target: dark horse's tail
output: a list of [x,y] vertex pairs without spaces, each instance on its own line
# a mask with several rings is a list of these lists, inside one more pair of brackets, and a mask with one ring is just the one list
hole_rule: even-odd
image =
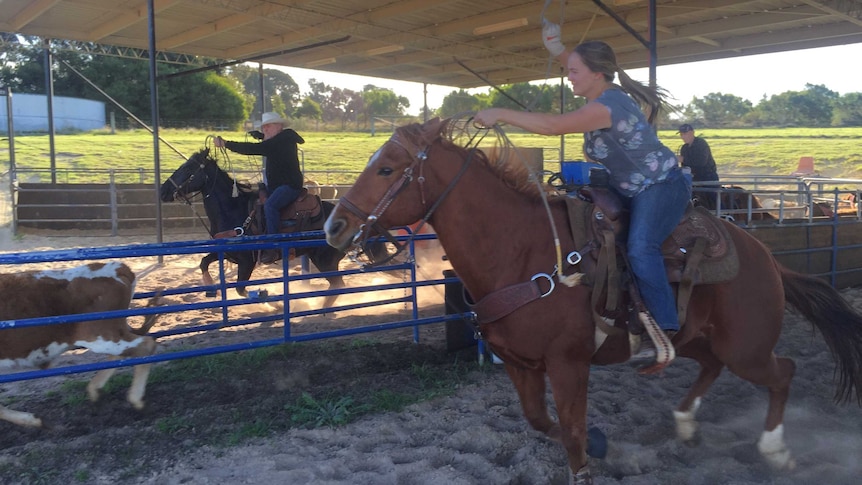
[[782,267],[781,274],[786,300],[801,314],[819,329],[831,351],[837,366],[835,374],[838,385],[834,398],[839,403],[850,401],[855,389],[856,401],[862,406],[862,318],[841,296],[835,289],[821,279],[791,271]]

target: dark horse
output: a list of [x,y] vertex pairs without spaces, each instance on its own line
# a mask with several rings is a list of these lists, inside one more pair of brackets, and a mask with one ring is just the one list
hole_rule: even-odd
[[[173,173],[161,186],[160,197],[162,201],[169,202],[180,199],[186,199],[196,193],[203,194],[203,204],[210,224],[209,231],[212,236],[244,226],[250,235],[258,233],[256,215],[247,221],[259,194],[246,184],[238,183],[219,167],[217,162],[210,154],[209,149],[205,148],[194,154]],[[295,256],[307,255],[315,266],[322,272],[337,271],[339,263],[346,253],[327,245],[295,249]],[[237,265],[237,292],[244,297],[248,294],[244,282],[249,280],[257,263],[257,251],[247,250],[226,252],[224,257]],[[209,265],[218,259],[218,253],[212,252],[201,258],[200,267],[205,285],[213,285],[213,279],[209,272]],[[341,275],[327,276],[330,289],[344,288],[345,284]],[[320,221],[320,226],[308,230],[321,229],[323,221],[335,207],[331,202],[322,201],[322,210],[325,215]],[[381,243],[368,246],[378,254],[387,250]],[[331,306],[338,295],[329,295],[324,302],[324,307]]]
[[[494,166],[481,150],[462,147],[452,141],[459,134],[472,141],[469,121],[436,120],[399,128],[372,157],[352,188],[341,199],[324,226],[328,243],[341,250],[360,242],[369,231],[404,225],[425,219],[433,226],[452,265],[474,301],[480,333],[496,354],[501,357],[518,393],[525,417],[532,427],[563,443],[576,483],[591,483],[586,452],[587,390],[591,364],[622,363],[631,357],[627,311],[609,319],[616,329],[600,345],[597,336],[604,329],[594,316],[593,287],[570,280],[573,272],[586,273],[581,281],[596,284],[586,260],[597,252],[595,239],[576,247],[575,238],[583,236],[566,207],[573,203],[583,204],[582,216],[592,214],[592,220],[610,218],[609,212],[595,213],[600,206],[559,196],[544,198],[522,169],[519,177],[512,176],[513,167]],[[792,360],[773,354],[781,329],[786,301],[821,331],[837,362],[835,401],[844,402],[855,396],[862,404],[862,318],[824,281],[783,268],[764,245],[739,227],[703,213],[733,241],[739,262],[738,269],[726,282],[693,286],[681,330],[672,341],[678,355],[696,360],[702,366],[698,378],[675,411],[678,438],[691,443],[697,427],[695,413],[705,392],[725,367],[738,376],[769,390],[768,412],[758,448],[763,457],[776,469],[795,466],[783,438],[783,415],[795,366]],[[549,380],[558,415],[558,423],[548,415],[545,377]],[[571,256],[560,265],[560,254]],[[570,257],[583,253],[583,260]]]

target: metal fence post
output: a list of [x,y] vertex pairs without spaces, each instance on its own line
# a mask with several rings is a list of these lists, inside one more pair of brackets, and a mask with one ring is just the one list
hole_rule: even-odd
[[111,232],[112,236],[118,236],[118,205],[117,188],[115,180],[115,174],[114,170],[110,170],[109,175],[110,213],[111,211]]
[[12,97],[12,90],[8,87],[0,87],[0,94],[4,94],[6,98],[6,106],[8,135],[9,157],[9,171],[11,219],[11,224],[12,234],[17,234],[16,185],[17,177],[15,157],[13,108]]

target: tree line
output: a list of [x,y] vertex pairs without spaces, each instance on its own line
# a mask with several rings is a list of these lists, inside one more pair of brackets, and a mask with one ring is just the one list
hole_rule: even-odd
[[[322,122],[335,129],[367,129],[375,117],[404,116],[410,100],[389,89],[368,84],[357,90],[328,85],[313,78],[304,92],[288,73],[269,68],[261,70],[248,65],[236,65],[216,70],[164,78],[158,82],[159,118],[194,127],[226,126],[238,129],[246,119],[260,119],[262,105],[259,95],[262,77],[266,111],[274,111],[295,119]],[[719,128],[804,126],[809,127],[862,126],[862,93],[839,94],[822,85],[807,84],[803,91],[789,91],[763,98],[756,104],[732,94],[712,93],[675,106],[675,113],[667,113],[658,121],[661,127],[673,127],[681,119],[698,126]],[[52,69],[55,95],[107,101],[105,97],[65,65],[70,65],[136,116],[145,120],[150,120],[149,63],[143,60],[58,50],[54,52]],[[416,117],[421,120],[425,115],[447,117],[492,106],[555,113],[576,109],[584,104],[584,99],[574,96],[567,87],[561,91],[559,85],[515,83],[476,94],[462,89],[454,90],[444,97],[440,106]],[[45,90],[44,52],[39,39],[17,36],[6,44],[12,46],[0,54],[0,82],[16,93],[44,94]],[[160,76],[183,72],[192,67],[162,62],[157,65]]]
[[[677,125],[680,118],[699,127],[728,128],[757,127],[823,127],[862,126],[862,93],[855,92],[841,95],[822,85],[807,84],[803,91],[789,91],[768,97],[764,96],[756,105],[745,99],[731,94],[711,93],[701,98],[695,97],[687,104],[674,105],[675,113],[663,113],[658,123],[665,128]],[[535,112],[548,112],[559,113],[561,103],[565,112],[574,109],[584,104],[583,98],[575,98],[568,89],[564,89],[564,96],[561,101],[559,86],[520,83],[501,87],[501,89]],[[484,94],[472,94],[464,90],[457,90],[447,95],[438,111],[441,116],[450,116],[460,112],[478,110],[490,107],[502,107],[524,109],[497,90]]]

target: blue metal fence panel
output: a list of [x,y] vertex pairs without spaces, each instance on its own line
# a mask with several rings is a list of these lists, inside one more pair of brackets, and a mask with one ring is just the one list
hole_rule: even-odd
[[[469,318],[469,313],[443,315],[419,318],[419,303],[416,293],[417,288],[446,284],[446,278],[417,281],[414,241],[435,240],[435,235],[398,236],[400,242],[410,242],[405,261],[373,269],[354,268],[336,272],[323,272],[312,274],[288,274],[288,261],[283,261],[284,277],[253,279],[244,283],[248,286],[284,282],[283,294],[253,294],[248,298],[229,298],[227,292],[238,284],[226,281],[224,268],[225,252],[276,248],[287,254],[290,249],[326,244],[321,232],[308,232],[293,235],[261,236],[210,240],[158,243],[0,254],[0,265],[78,261],[118,260],[122,258],[219,253],[219,283],[181,288],[167,288],[161,292],[162,296],[200,294],[215,290],[221,291],[221,297],[214,300],[96,313],[44,317],[22,320],[0,321],[0,329],[44,325],[59,325],[90,320],[221,309],[221,317],[198,325],[151,332],[150,336],[157,338],[212,331],[272,322],[284,321],[284,332],[281,338],[254,341],[189,350],[173,351],[143,357],[67,366],[44,370],[34,370],[0,375],[0,383],[91,371],[257,348],[292,342],[298,342],[412,327],[414,341],[419,341],[419,330],[421,326]],[[411,307],[411,318],[344,329],[313,332],[294,335],[291,331],[291,321],[307,316],[393,304],[402,303]],[[291,284],[337,274],[344,276],[394,270],[408,271],[409,276],[404,282],[342,288],[337,290],[292,291]],[[308,298],[361,293],[369,294],[367,301],[316,309],[290,311],[292,301]],[[243,318],[230,319],[228,313],[230,308],[263,302],[279,302],[284,305],[281,313]],[[372,293],[403,288],[406,296],[372,299]],[[156,291],[135,292],[134,300],[146,300],[156,295]]]

